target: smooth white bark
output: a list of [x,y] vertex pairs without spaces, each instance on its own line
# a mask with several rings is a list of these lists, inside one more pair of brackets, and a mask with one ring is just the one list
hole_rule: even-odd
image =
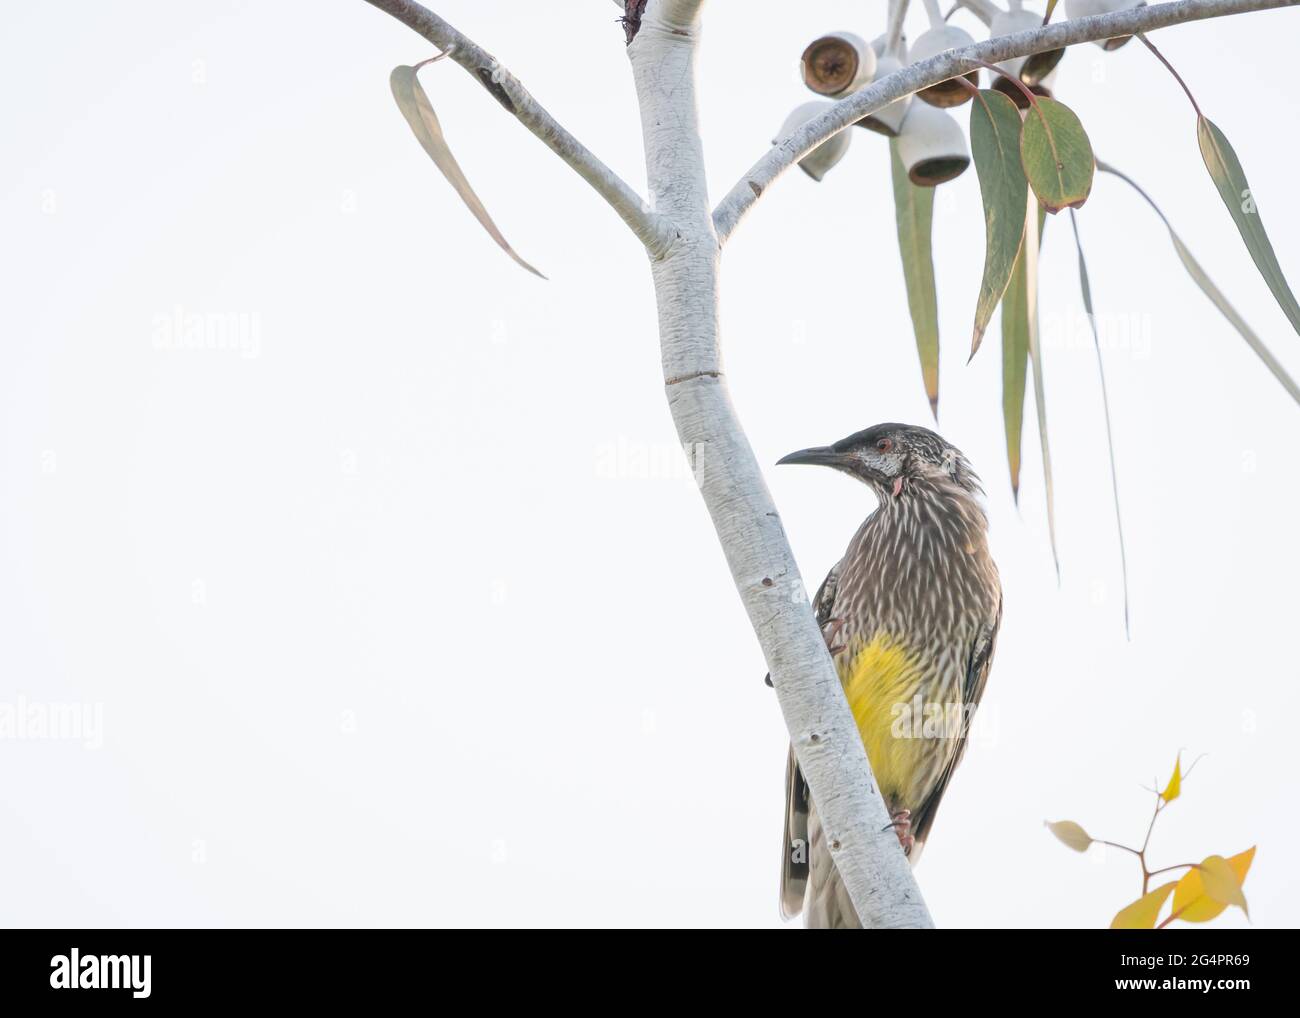
[[[718,242],[712,224],[696,108],[696,57],[699,34],[698,2],[650,0],[629,51],[641,110],[650,195],[657,211],[673,220],[680,236],[665,258],[651,264],[657,299],[663,372],[668,400],[680,440],[692,458],[696,479],[718,534],[730,571],[762,648],[801,768],[810,786],[841,873],[865,927],[931,927],[932,922],[874,783],[863,745],[811,608],[779,516],[729,396],[721,360],[718,313]],[[727,832],[719,830],[707,850],[727,855]]]

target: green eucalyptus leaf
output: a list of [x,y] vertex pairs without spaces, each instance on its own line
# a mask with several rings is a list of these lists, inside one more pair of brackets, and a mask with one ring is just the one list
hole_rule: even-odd
[[984,270],[975,314],[971,352],[972,358],[978,348],[994,310],[1007,288],[1024,233],[1028,185],[1020,158],[1021,117],[1015,103],[1003,93],[993,90],[981,90],[970,109],[970,141],[979,180],[986,224],[986,248]]
[[1215,124],[1202,115],[1198,117],[1198,141],[1205,164],[1260,273],[1295,330],[1300,334],[1300,307],[1281,269],[1263,224],[1256,202],[1236,154],[1228,140]]
[[937,299],[931,246],[934,188],[919,187],[911,182],[898,154],[896,139],[889,139],[898,236],[905,284],[926,393],[933,413],[937,416],[939,373],[939,341]]
[[1038,324],[1037,304],[1038,298],[1038,256],[1045,216],[1041,207],[1035,217],[1027,217],[1026,237],[1022,246],[1025,253],[1025,282],[1027,337],[1028,354],[1032,371],[1043,474],[1049,537],[1054,564],[1059,582],[1060,569],[1055,526],[1053,476],[1047,425],[1043,361]]
[[[1030,309],[1037,301],[1030,299],[1026,247],[1022,241],[1002,303],[1001,322],[1003,346],[1003,413],[1011,484],[1014,498],[1018,501],[1025,392],[1028,373],[1029,335],[1031,327]],[[1038,207],[1035,220],[1040,244],[1046,214]],[[1027,208],[1036,205],[1036,201],[1026,195]],[[1037,325],[1035,316],[1032,322],[1033,329]]]
[[1029,183],[1040,202],[1049,212],[1056,213],[1065,208],[1082,206],[1091,190],[1095,165],[1090,141],[1077,116],[1065,105],[1051,98],[1039,97],[1026,114],[1021,138],[1021,159]]
[[1008,461],[1013,496],[1018,502],[1018,495],[1021,463],[1021,448],[1028,359],[1028,311],[1026,295],[1026,273],[1023,246],[1014,264],[1012,273],[1002,301],[1001,325],[1002,333],[1003,377],[1002,402]]

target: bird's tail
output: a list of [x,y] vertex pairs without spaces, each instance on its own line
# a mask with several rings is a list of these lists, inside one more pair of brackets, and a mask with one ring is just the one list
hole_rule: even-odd
[[802,777],[792,746],[788,754],[786,778],[786,794],[780,887],[780,911],[783,919],[791,920],[802,912],[809,873],[809,855],[808,816],[809,802],[807,785]]

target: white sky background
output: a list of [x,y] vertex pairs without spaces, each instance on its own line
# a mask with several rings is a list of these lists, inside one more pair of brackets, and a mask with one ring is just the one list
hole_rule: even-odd
[[[361,1],[89,4],[11,6],[1,38],[4,335],[0,362],[0,700],[102,704],[103,748],[68,740],[0,740],[5,925],[461,924],[774,925],[786,734],[763,663],[675,440],[660,381],[653,301],[644,255],[610,210],[456,66],[421,72],[455,152],[508,239],[551,280],[529,277],[493,246],[420,150],[389,97],[388,70],[432,54],[424,40]],[[1047,225],[1041,297],[1062,580],[1052,572],[1030,395],[1020,511],[1010,500],[1001,422],[999,332],[964,366],[984,247],[974,168],[939,192],[934,223],[942,334],[941,428],[985,478],[1007,609],[976,742],[946,798],[918,876],[936,921],[947,926],[1103,926],[1139,889],[1133,860],[1071,854],[1041,827],[1044,818],[1074,818],[1098,836],[1137,842],[1176,753],[1207,754],[1155,832],[1153,861],[1165,865],[1260,845],[1246,888],[1256,926],[1290,925],[1300,907],[1292,734],[1300,703],[1296,652],[1296,406],[1184,274],[1157,219],[1124,184],[1100,175],[1080,219],[1103,323],[1129,549],[1134,640],[1126,642],[1099,391],[1066,219]],[[725,251],[722,318],[730,388],[761,463],[887,419],[929,424],[899,268],[885,140],[857,130],[847,159],[818,186],[795,171],[772,187]],[[1300,342],[1270,298],[1202,167],[1189,103],[1151,56],[1135,43],[1114,54],[1080,46],[1063,60],[1056,93],[1079,112],[1098,152],[1150,189],[1204,266],[1296,376]],[[434,8],[501,58],[555,115],[639,189],[644,187],[638,117],[616,9],[606,0],[550,4],[438,0]],[[1287,113],[1300,13],[1281,11],[1164,30],[1156,38],[1240,153],[1284,270],[1300,282],[1297,144]],[[884,3],[730,4],[707,8],[702,111],[712,194],[719,197],[760,154],[790,108],[809,97],[796,76],[799,51],[826,29],[879,33]],[[807,582],[814,587],[873,504],[868,491],[832,471],[767,471]],[[250,352],[155,349],[155,332],[174,312],[247,315]]]

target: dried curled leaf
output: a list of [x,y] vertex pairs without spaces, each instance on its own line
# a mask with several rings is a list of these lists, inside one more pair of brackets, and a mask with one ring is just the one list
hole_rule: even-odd
[[1152,929],[1163,905],[1175,887],[1176,882],[1171,881],[1144,895],[1117,913],[1110,925],[1110,929]]
[[475,217],[501,248],[526,270],[542,278],[547,278],[518,255],[500,232],[471,186],[447,145],[437,117],[426,94],[418,81],[416,67],[401,65],[391,71],[390,86],[400,111],[421,145]]
[[[1193,867],[1179,880],[1174,894],[1171,915],[1180,920],[1193,923],[1206,922],[1215,918],[1226,909],[1227,903],[1216,899],[1207,893],[1201,870]],[[1252,863],[1256,849],[1253,847],[1226,860],[1236,880],[1239,893]]]
[[1086,852],[1093,840],[1080,825],[1072,821],[1058,821],[1045,824],[1049,829],[1059,840],[1072,849],[1078,852]]

